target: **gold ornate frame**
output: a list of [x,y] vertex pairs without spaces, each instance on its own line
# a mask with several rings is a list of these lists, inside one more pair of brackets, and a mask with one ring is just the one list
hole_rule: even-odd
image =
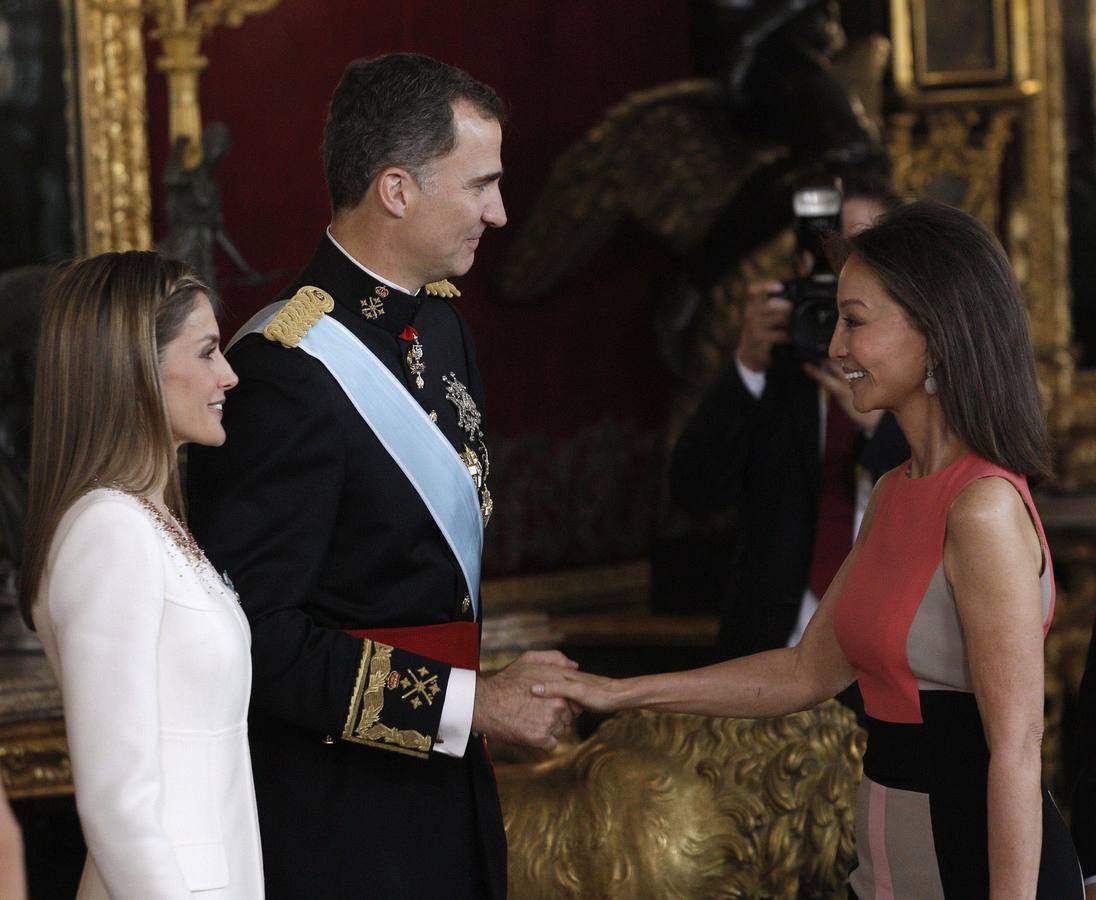
[[[897,175],[905,168],[915,172],[928,156],[946,153],[955,159],[955,129],[970,121],[962,150],[971,151],[979,144],[983,151],[980,163],[978,152],[966,152],[971,185],[983,184],[988,172],[997,177],[1008,123],[1015,118],[1021,155],[1021,182],[1008,185],[1010,204],[1004,215],[1004,241],[1019,277],[1028,303],[1034,344],[1052,432],[1064,449],[1062,481],[1090,480],[1071,464],[1074,415],[1074,366],[1069,347],[1071,332],[1066,205],[1067,179],[1061,53],[1047,51],[1061,45],[1061,16],[1058,0],[1007,0],[1010,57],[1009,80],[1001,84],[973,88],[961,78],[945,83],[938,79],[930,86],[919,80],[915,43],[916,12],[924,9],[923,0],[891,0],[893,46],[894,82],[905,109],[890,121],[896,135],[910,129],[904,119],[925,120],[930,144],[914,159],[912,149],[901,150],[894,161]],[[996,184],[985,210],[996,219]],[[972,126],[989,120],[988,132]],[[899,186],[916,190],[916,184]]]
[[[1096,483],[1096,369],[1081,369],[1075,374],[1071,407],[1073,438],[1070,445],[1068,462],[1073,470],[1078,473],[1078,480],[1088,483]],[[1089,36],[1090,46],[1096,48],[1096,5],[1089,4]],[[1096,87],[1096,69],[1094,69],[1094,87]]]
[[147,132],[146,67],[142,36],[143,9],[140,0],[61,0],[69,37],[71,66],[68,72],[72,132],[74,208],[79,211],[77,240],[82,252],[92,254],[108,250],[141,249],[152,245]]
[[1009,74],[1009,64],[1007,14],[1006,0],[990,0],[993,55],[992,65],[983,68],[969,67],[951,70],[930,69],[929,46],[931,39],[929,17],[929,0],[911,0],[913,33],[915,49],[914,58],[919,83],[926,86],[949,85],[960,83],[997,82],[1005,80]]
[[893,52],[895,87],[899,95],[908,98],[918,98],[937,87],[955,88],[978,81],[997,83],[995,87],[972,88],[979,97],[1000,97],[1013,93],[1032,76],[1032,60],[1029,52],[1033,21],[1041,16],[1042,0],[992,0],[994,16],[994,41],[999,51],[1006,47],[1004,61],[987,70],[932,71],[928,69],[925,46],[927,41],[926,0],[891,0],[891,33]]

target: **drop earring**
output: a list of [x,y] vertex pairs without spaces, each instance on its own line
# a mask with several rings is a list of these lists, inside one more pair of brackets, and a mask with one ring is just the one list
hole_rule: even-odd
[[926,377],[924,381],[924,389],[927,394],[931,396],[937,394],[938,390],[938,385],[934,373],[934,369],[930,366],[927,370]]

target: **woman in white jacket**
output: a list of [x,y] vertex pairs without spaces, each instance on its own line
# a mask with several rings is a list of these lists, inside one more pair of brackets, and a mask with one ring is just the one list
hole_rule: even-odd
[[23,614],[37,629],[62,691],[78,811],[89,851],[78,897],[147,900],[193,897],[255,899],[263,896],[261,856],[246,726],[251,677],[249,628],[227,579],[214,571],[173,509],[181,500],[176,450],[184,443],[223,444],[222,404],[237,378],[219,350],[219,333],[208,290],[182,264],[137,251],[106,254],[75,263],[60,272],[47,297],[38,348],[30,486],[21,589]]

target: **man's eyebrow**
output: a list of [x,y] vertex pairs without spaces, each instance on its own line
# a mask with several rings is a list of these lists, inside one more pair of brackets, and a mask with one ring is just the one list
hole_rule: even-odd
[[478,187],[485,186],[493,182],[501,179],[503,175],[503,170],[499,170],[473,179],[467,183],[467,187]]

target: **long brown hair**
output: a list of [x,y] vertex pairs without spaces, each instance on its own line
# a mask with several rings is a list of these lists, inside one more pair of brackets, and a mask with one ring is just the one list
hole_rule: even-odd
[[983,223],[960,210],[932,201],[917,201],[890,212],[874,226],[850,238],[832,242],[831,262],[842,264],[853,253],[868,266],[926,339],[944,414],[950,427],[976,453],[1010,471],[1043,478],[1052,475],[1050,447],[1038,389],[1028,317],[1022,294],[1006,254],[997,239]]
[[82,495],[99,484],[114,486],[140,496],[163,486],[167,504],[180,509],[182,499],[176,450],[158,372],[163,348],[177,336],[199,296],[210,292],[185,264],[149,251],[108,252],[70,264],[57,272],[47,292],[38,344],[33,409],[28,500],[19,593],[22,616],[32,630],[31,610],[43,574],[54,533],[65,511]]

